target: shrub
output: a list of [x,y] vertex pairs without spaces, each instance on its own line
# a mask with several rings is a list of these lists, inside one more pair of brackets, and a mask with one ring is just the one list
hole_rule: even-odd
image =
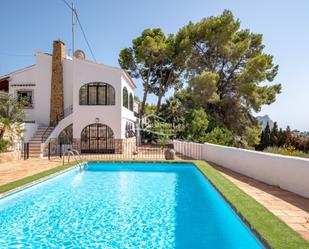
[[215,127],[211,132],[206,134],[206,142],[216,144],[228,146],[233,146],[234,137],[233,136],[232,132],[225,128]]
[[277,154],[285,155],[289,156],[293,156],[309,158],[309,154],[307,153],[305,153],[295,149],[293,146],[284,146],[284,148],[280,147],[281,148],[275,147],[266,147],[268,148],[264,149],[264,152],[267,152]]
[[7,149],[9,145],[9,141],[2,139],[0,139],[0,152],[5,152]]

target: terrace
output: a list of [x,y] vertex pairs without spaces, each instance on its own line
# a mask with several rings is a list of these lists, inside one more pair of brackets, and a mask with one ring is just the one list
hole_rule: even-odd
[[[214,158],[215,152],[208,148],[206,152],[203,144],[186,143],[175,141],[174,145],[176,152],[175,162],[180,161],[191,161],[196,163],[200,169],[237,211],[266,242],[271,245],[276,245],[280,244],[280,248],[290,248],[291,242],[285,245],[286,241],[282,236],[287,233],[289,240],[295,243],[300,243],[300,248],[306,248],[306,241],[309,242],[309,199],[303,196],[306,192],[292,191],[277,187],[279,184],[270,183],[264,180],[259,180],[260,175],[255,176],[251,176],[246,172],[241,172],[237,166],[234,170],[229,169],[223,160],[220,167]],[[55,156],[48,159],[36,159],[20,160],[1,164],[0,171],[0,194],[4,195],[24,186],[45,178],[51,175],[72,167],[72,163],[61,166],[63,160],[59,156]],[[144,147],[136,154],[125,153],[121,154],[83,154],[82,159],[88,161],[164,161],[164,154],[165,148],[152,146]],[[272,231],[262,219],[266,215],[268,219],[273,220],[275,230],[283,227],[284,232],[280,231]],[[200,159],[213,162],[208,164],[192,159]],[[241,198],[252,201],[253,205],[248,205]],[[252,213],[258,209],[261,214],[256,214],[256,218]],[[241,164],[244,159],[239,159],[233,162]],[[278,160],[280,156],[268,155]],[[309,166],[309,160],[301,159],[305,160],[305,164]],[[291,160],[295,158],[283,157],[286,160]],[[306,183],[301,182],[304,186],[306,190]],[[230,188],[235,188],[235,191],[230,191]],[[272,241],[274,234],[277,238]],[[254,163],[250,164],[254,169]],[[229,150],[228,146],[223,148]],[[230,187],[226,186],[227,181]],[[262,166],[259,171],[263,171]],[[269,154],[262,153],[264,156]],[[220,175],[219,179],[216,174]],[[272,166],[276,167],[276,163]],[[250,167],[249,163],[246,167]],[[236,192],[240,189],[240,193]],[[270,211],[271,215],[267,212]]]

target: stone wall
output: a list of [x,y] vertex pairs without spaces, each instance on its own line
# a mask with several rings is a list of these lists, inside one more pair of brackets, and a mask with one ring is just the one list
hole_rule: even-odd
[[136,152],[136,137],[130,137],[132,138],[122,139],[115,139],[115,153],[117,154],[121,154],[131,156]]
[[[130,138],[124,139],[116,139],[114,140],[115,150],[115,154],[121,154],[125,156],[130,156],[134,155],[135,152],[136,154],[136,140],[135,136]],[[50,146],[50,155],[53,156],[58,155],[59,153],[60,148],[57,139],[53,138],[49,140]],[[66,149],[71,148],[76,150],[81,153],[81,140],[76,138],[73,138],[73,142],[72,146],[65,145],[62,149],[62,155]],[[41,146],[41,151],[43,151],[44,158],[48,156],[48,143],[42,143]]]
[[64,58],[65,58],[65,47],[63,42],[61,41],[54,41],[53,46],[52,67],[51,86],[50,109],[50,126],[56,126],[58,122],[64,118],[64,106],[63,85],[63,67],[62,63]]

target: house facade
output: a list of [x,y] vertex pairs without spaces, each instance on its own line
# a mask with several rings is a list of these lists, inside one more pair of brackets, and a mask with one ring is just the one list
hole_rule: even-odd
[[24,142],[29,142],[33,153],[43,155],[46,150],[46,144],[51,143],[55,146],[60,143],[69,144],[82,153],[122,153],[124,142],[134,141],[134,132],[136,120],[134,113],[134,90],[136,86],[128,74],[121,69],[114,67],[96,63],[86,60],[82,51],[78,50],[72,58],[65,54],[65,44],[61,41],[54,41],[52,54],[37,52],[35,56],[36,60],[34,65],[27,67],[4,76],[0,77],[0,90],[5,91],[25,102],[24,109],[26,113]]

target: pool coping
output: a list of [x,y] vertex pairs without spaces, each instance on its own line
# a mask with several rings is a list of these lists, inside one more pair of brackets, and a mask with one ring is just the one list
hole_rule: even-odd
[[[215,189],[219,194],[233,210],[240,219],[244,222],[247,227],[256,237],[265,248],[274,248],[261,234],[248,220],[236,207],[233,202],[228,199],[219,189],[213,181],[202,171],[201,167],[205,166],[209,166],[223,178],[238,189],[241,192],[250,199],[255,202],[259,205],[265,210],[269,211],[267,208],[260,204],[252,197],[246,193],[233,183],[227,178],[222,175],[209,163],[203,160],[166,160],[86,160],[86,162],[97,163],[157,163],[180,164],[192,164]],[[9,190],[0,194],[0,200],[27,189],[45,181],[49,180],[77,168],[77,164],[72,164],[64,169],[40,178],[31,182],[25,184]],[[279,218],[272,214],[273,219],[281,220]],[[292,229],[290,229],[287,224],[283,223],[287,227],[294,232],[297,233]],[[297,235],[302,239],[303,239],[298,233]],[[202,166],[197,164],[202,163]],[[49,170],[41,172],[47,172]],[[60,165],[56,167],[60,167]]]
[[2,200],[2,199],[18,193],[22,191],[30,188],[46,181],[51,179],[68,172],[74,169],[78,165],[73,165],[70,167],[51,174],[47,176],[41,178],[20,186],[12,189],[1,194],[0,195],[0,200]]

